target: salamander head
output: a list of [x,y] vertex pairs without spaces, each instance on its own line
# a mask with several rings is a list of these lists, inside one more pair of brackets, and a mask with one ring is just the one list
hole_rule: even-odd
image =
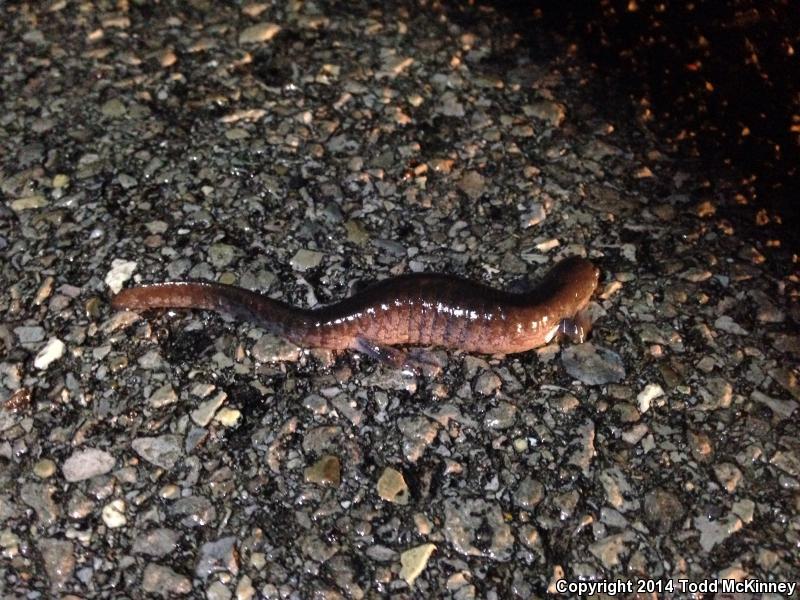
[[582,309],[588,302],[599,282],[600,271],[593,263],[586,259],[578,256],[574,256],[562,260],[549,271],[540,285],[542,288],[557,291],[556,294],[562,302],[570,304],[575,311]]

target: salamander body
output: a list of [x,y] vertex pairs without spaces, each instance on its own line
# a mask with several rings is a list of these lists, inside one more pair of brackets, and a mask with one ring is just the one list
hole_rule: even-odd
[[598,283],[599,271],[590,261],[579,257],[570,257],[556,264],[541,280],[533,290],[521,294],[505,292],[471,281],[448,275],[428,274],[412,274],[383,280],[359,293],[333,304],[313,309],[299,308],[243,288],[209,282],[170,282],[124,289],[112,299],[112,306],[117,309],[142,310],[161,308],[207,309],[249,321],[300,346],[339,350],[349,348],[360,350],[371,348],[376,351],[394,345],[436,346],[488,354],[507,354],[525,351],[546,344],[558,333],[574,333],[581,328],[572,320],[587,304]]

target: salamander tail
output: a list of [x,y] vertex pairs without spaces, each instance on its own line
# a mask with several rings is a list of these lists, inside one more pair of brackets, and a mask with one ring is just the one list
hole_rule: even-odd
[[111,304],[115,309],[140,310],[177,308],[210,310],[242,320],[252,322],[271,332],[297,342],[302,342],[307,334],[310,320],[308,311],[242,288],[222,284],[205,282],[169,282],[124,289],[112,298]]

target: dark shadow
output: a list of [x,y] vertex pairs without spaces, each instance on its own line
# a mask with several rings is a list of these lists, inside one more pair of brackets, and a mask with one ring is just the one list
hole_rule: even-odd
[[[738,225],[737,231],[757,241],[781,240],[783,252],[796,251],[800,237],[800,211],[797,200],[800,147],[800,7],[790,0],[710,0],[645,2],[633,0],[616,0],[569,2],[561,0],[502,1],[483,0],[485,4],[511,17],[528,47],[541,47],[543,35],[554,35],[571,44],[597,69],[598,77],[625,94],[644,111],[648,107],[652,116],[648,126],[664,140],[674,157],[700,166],[708,179],[709,192],[716,197],[724,214]],[[717,181],[732,182],[732,186],[717,187]]]

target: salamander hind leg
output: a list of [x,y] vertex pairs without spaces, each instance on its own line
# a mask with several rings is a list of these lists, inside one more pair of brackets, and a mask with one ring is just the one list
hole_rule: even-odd
[[395,348],[377,343],[362,337],[356,337],[352,345],[353,349],[366,355],[378,361],[398,369],[406,365],[408,356],[406,352]]
[[352,345],[353,349],[393,368],[401,369],[414,374],[423,374],[433,376],[441,372],[443,366],[434,354],[422,348],[410,348],[407,352],[390,346],[380,344],[362,337],[357,337]]

